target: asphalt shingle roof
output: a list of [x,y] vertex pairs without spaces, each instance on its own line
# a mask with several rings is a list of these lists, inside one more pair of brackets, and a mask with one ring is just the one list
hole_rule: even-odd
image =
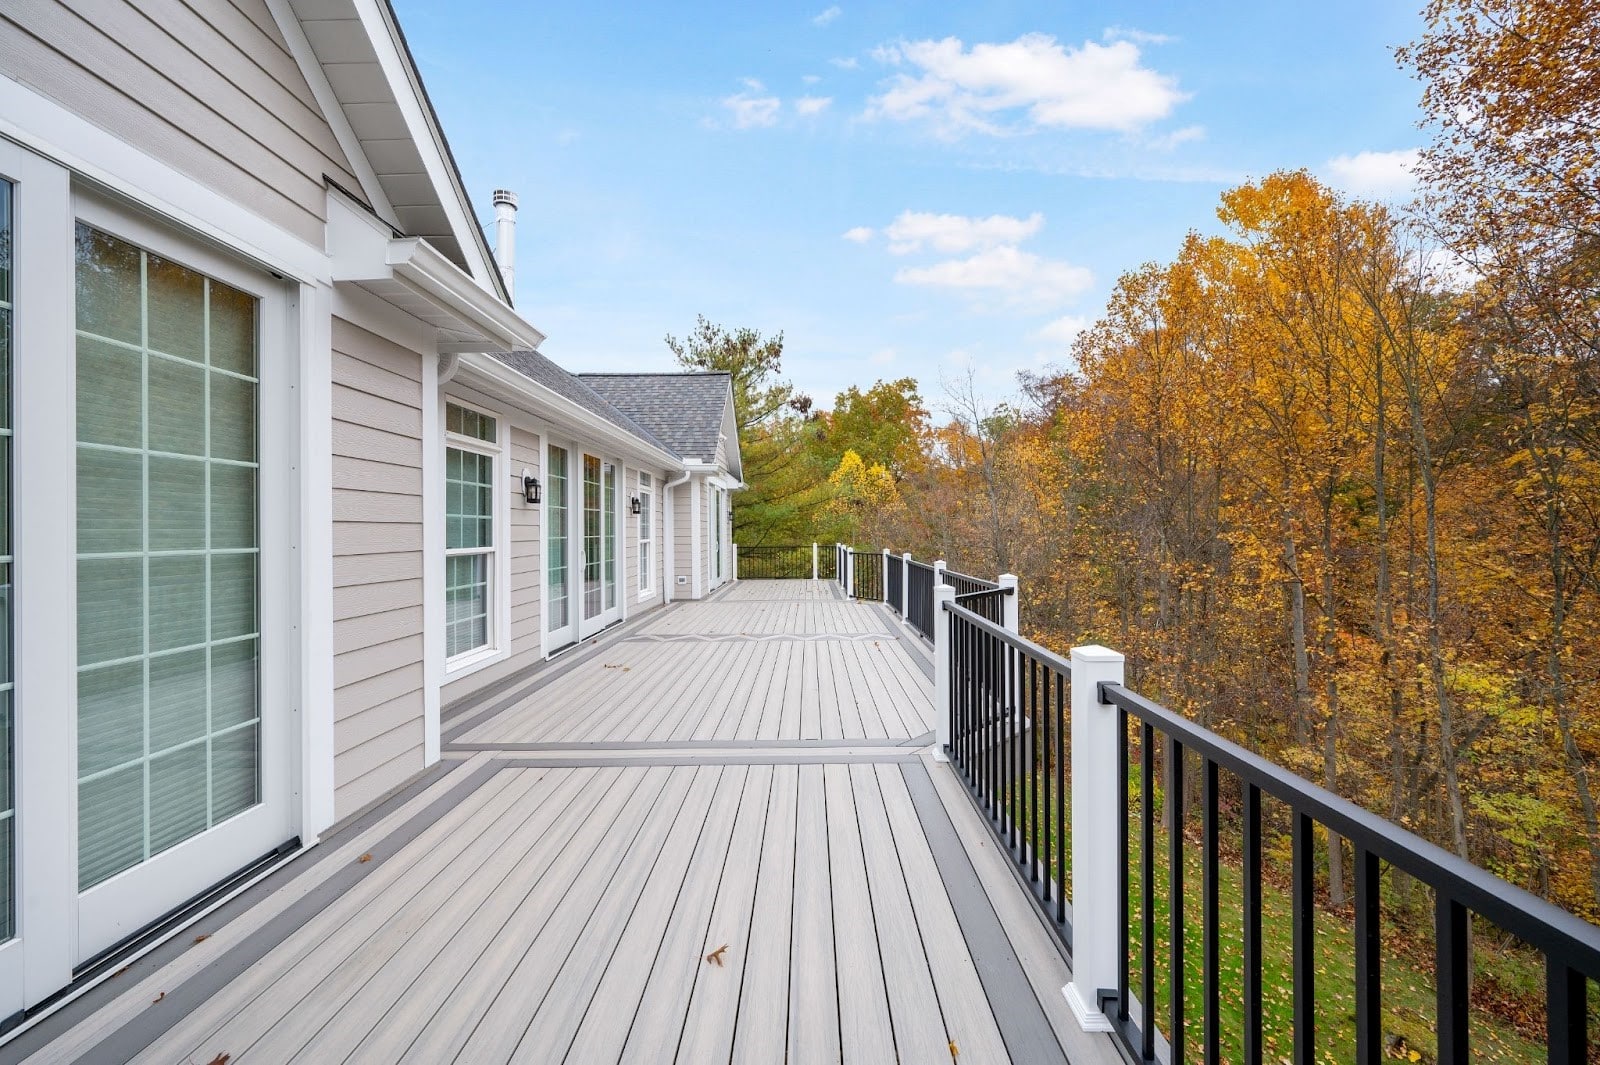
[[580,376],[571,374],[537,351],[522,350],[505,353],[494,353],[494,357],[524,375],[653,446],[682,457],[675,447],[609,400]]
[[693,458],[707,463],[715,460],[730,394],[730,377],[727,373],[702,372],[697,373],[641,374],[580,374],[579,378],[613,405],[665,443],[681,458]]

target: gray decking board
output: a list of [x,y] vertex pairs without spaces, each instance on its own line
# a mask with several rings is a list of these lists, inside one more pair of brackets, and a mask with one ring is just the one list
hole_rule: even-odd
[[[1110,1062],[1109,1043],[1077,1034],[1059,992],[1066,966],[953,778],[933,786],[922,749],[931,739],[931,695],[903,641],[878,639],[612,643],[539,680],[535,692],[476,711],[450,770],[343,826],[296,866],[310,873],[242,906],[209,942],[180,953],[94,1016],[80,1011],[84,1035],[0,1046],[0,1063],[17,1060],[12,1047],[42,1051],[34,1060],[155,1061],[344,1062],[900,1062],[965,1061],[1043,1061]],[[754,589],[737,584],[716,603],[685,605],[651,620],[681,626],[706,609],[712,627],[738,625],[744,609],[793,636],[852,612],[850,627],[868,632],[877,624],[870,606],[808,597],[771,613]],[[704,959],[725,943],[721,967]]]

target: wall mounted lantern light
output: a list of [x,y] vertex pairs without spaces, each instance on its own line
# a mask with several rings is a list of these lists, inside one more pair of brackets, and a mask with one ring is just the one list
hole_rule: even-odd
[[541,502],[541,489],[540,482],[526,470],[524,470],[522,480],[525,501],[530,504],[537,504]]
[[641,499],[637,496],[631,497],[630,506],[631,514],[640,516],[642,508]]

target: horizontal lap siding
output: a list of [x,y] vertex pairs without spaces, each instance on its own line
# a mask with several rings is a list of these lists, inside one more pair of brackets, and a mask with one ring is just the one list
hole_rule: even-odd
[[422,415],[421,356],[336,318],[333,327],[334,646],[336,815],[343,818],[401,784],[423,768],[423,714]]
[[[673,489],[674,527],[672,593],[674,599],[688,599],[693,597],[693,576],[695,561],[693,546],[694,528],[694,512],[692,508],[694,494],[703,491],[703,484],[695,478]],[[680,576],[689,577],[689,582],[679,585],[676,580]]]
[[0,7],[0,70],[308,242],[322,246],[326,198],[324,174],[350,189],[361,188],[263,0],[209,0],[191,5],[183,0],[6,0]]

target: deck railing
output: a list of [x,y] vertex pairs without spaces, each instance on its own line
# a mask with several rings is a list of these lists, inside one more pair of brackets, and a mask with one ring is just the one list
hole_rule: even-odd
[[[1250,1065],[1264,1061],[1263,1014],[1263,799],[1271,800],[1289,820],[1293,1050],[1285,1060],[1310,1065],[1326,1047],[1315,1027],[1318,956],[1313,858],[1317,826],[1350,842],[1355,856],[1354,1014],[1356,1061],[1376,1065],[1385,1058],[1379,886],[1384,865],[1420,884],[1434,896],[1437,1063],[1467,1065],[1471,926],[1474,915],[1544,955],[1548,1062],[1574,1065],[1588,1061],[1588,982],[1600,979],[1600,929],[1224,739],[1123,686],[1123,656],[1100,646],[1075,647],[1068,661],[1016,633],[1015,599],[998,592],[957,594],[954,585],[935,585],[935,685],[939,753],[950,761],[1072,957],[1072,983],[1063,989],[1080,1024],[1088,1031],[1110,1031],[1136,1061],[1181,1065],[1192,1050],[1207,1062],[1222,1062],[1224,1016],[1240,1016],[1243,1030],[1227,1033]],[[1199,770],[1202,978],[1195,1020],[1185,986],[1185,864],[1191,844],[1184,829],[1185,777],[1191,760]],[[1240,912],[1224,914],[1219,902],[1222,795],[1239,817]],[[1225,920],[1242,933],[1241,982],[1223,1009],[1221,931]],[[971,607],[991,600],[1001,605],[1000,620]],[[1166,879],[1165,916],[1157,912],[1157,879]],[[1156,852],[1157,823],[1165,825],[1165,860]],[[1152,1015],[1158,986],[1165,986],[1163,1016]]]
[[818,544],[760,545],[741,545],[736,550],[736,578],[741,579],[812,579],[817,576],[815,572]]

